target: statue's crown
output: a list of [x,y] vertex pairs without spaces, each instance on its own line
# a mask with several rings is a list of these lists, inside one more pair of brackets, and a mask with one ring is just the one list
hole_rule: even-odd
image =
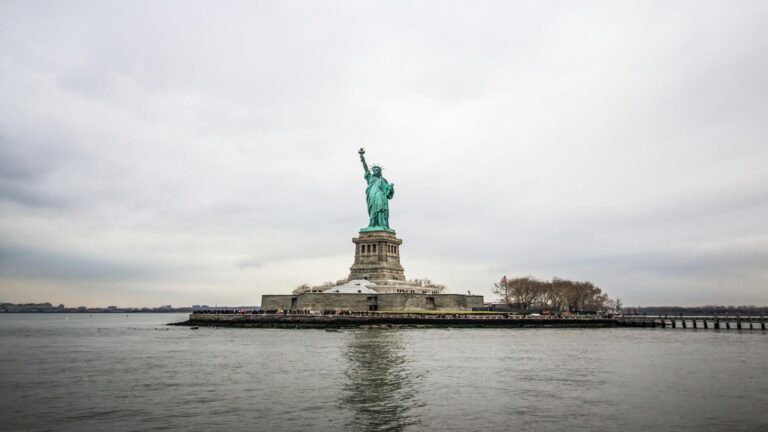
[[384,169],[383,166],[377,165],[379,164],[376,164],[372,165],[371,169],[378,168],[379,170],[383,170]]

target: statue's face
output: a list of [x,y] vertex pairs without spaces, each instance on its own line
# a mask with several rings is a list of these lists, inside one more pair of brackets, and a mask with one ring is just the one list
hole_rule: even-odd
[[379,167],[374,167],[372,170],[373,175],[375,176],[379,176],[381,175],[381,171]]

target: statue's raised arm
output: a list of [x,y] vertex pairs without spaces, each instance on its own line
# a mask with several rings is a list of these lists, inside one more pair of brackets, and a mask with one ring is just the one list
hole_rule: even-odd
[[360,156],[360,159],[364,169],[365,174],[369,173],[369,169],[367,165],[366,161],[364,157],[365,152],[364,148],[360,148],[358,152]]

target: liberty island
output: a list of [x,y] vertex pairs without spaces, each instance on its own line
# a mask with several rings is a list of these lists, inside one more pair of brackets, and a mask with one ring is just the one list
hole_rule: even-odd
[[[322,327],[352,325],[364,325],[368,322],[359,318],[376,318],[375,323],[380,322],[381,314],[446,313],[465,313],[482,308],[484,303],[482,295],[443,293],[445,287],[420,280],[407,280],[404,269],[400,262],[402,239],[398,238],[390,225],[389,201],[394,197],[394,185],[382,176],[382,167],[378,165],[368,166],[365,156],[365,149],[358,150],[366,181],[365,198],[368,215],[368,225],[358,230],[358,235],[351,240],[354,245],[354,260],[347,277],[334,284],[301,287],[290,294],[262,294],[261,314],[194,312],[184,325],[241,325],[251,327],[287,326],[294,327]],[[399,317],[391,324],[410,324],[412,317]]]
[[193,311],[188,320],[177,325],[203,325],[249,327],[323,328],[375,326],[482,327],[665,327],[729,329],[766,329],[763,317],[716,316],[711,318],[692,316],[633,316],[604,318],[598,315],[573,317],[561,315],[541,317],[537,314],[531,316],[492,311],[486,308],[481,295],[443,293],[444,286],[407,280],[400,259],[402,241],[391,227],[389,202],[394,196],[394,183],[390,183],[382,174],[382,167],[378,165],[368,166],[365,156],[365,149],[361,148],[359,153],[366,183],[365,198],[368,216],[368,225],[360,229],[352,241],[355,246],[354,260],[347,277],[336,283],[310,287],[288,294],[263,294],[260,312],[230,311]]

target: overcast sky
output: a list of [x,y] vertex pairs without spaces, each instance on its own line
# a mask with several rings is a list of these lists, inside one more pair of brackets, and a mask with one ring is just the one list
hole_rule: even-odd
[[354,256],[353,236],[367,223],[362,172],[357,151],[362,146],[398,190],[390,203],[391,225],[405,242],[400,250],[407,278],[428,277],[459,293],[470,290],[491,299],[491,285],[505,275],[590,280],[628,305],[768,304],[768,1],[636,1],[373,2],[3,1],[0,5],[0,301],[135,306],[210,304],[258,304],[263,293],[287,293],[301,283],[317,284],[346,277]]

